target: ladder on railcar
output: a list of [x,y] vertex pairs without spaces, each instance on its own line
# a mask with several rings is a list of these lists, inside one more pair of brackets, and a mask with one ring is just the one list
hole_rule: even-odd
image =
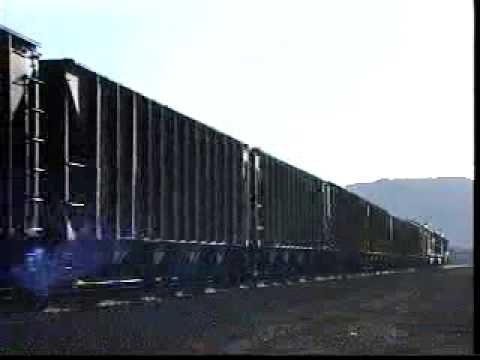
[[[67,209],[72,210],[82,209],[86,206],[84,197],[81,191],[77,191],[72,180],[72,173],[78,169],[85,169],[87,166],[82,156],[83,155],[72,154],[70,143],[70,130],[71,124],[70,108],[72,102],[68,93],[70,88],[71,89],[78,87],[78,79],[76,76],[66,73],[66,79],[67,84],[65,100],[64,137],[64,151],[65,173],[65,186],[64,201]],[[78,88],[74,91],[71,91],[71,96],[73,99],[73,103],[78,104],[78,98],[74,100],[74,97],[78,97]],[[76,107],[75,116],[79,117],[79,109]],[[73,214],[70,210],[67,215]],[[79,176],[78,173],[73,176]]]
[[41,130],[44,115],[45,111],[40,108],[39,87],[45,83],[39,79],[39,58],[40,54],[32,51],[29,55],[23,55],[31,60],[31,73],[24,76],[22,82],[14,82],[15,85],[24,87],[23,95],[24,99],[25,113],[24,123],[25,129],[25,177],[24,232],[30,238],[37,238],[43,236],[45,229],[42,223],[41,215],[46,213],[45,206],[46,200],[41,190],[42,176],[48,171],[41,165],[41,158],[42,148],[46,142]]
[[333,233],[334,229],[335,215],[336,215],[335,208],[335,204],[334,189],[327,183],[323,183],[321,187],[321,191],[323,196],[323,202],[324,206],[323,211],[323,233],[322,250],[334,251],[337,247],[337,240]]
[[[76,121],[80,117],[78,79],[74,74],[66,73],[65,79],[66,83],[64,99],[64,155],[64,198],[65,240],[67,243],[66,249],[58,254],[60,256],[58,264],[70,281],[74,281],[73,276],[73,255],[68,243],[77,240],[77,232],[79,229],[78,218],[82,218],[85,214],[86,202],[86,197],[83,190],[79,184],[79,179],[81,179],[87,167],[86,161],[82,154],[77,154],[73,151],[71,151],[76,148],[71,146],[71,129],[72,121]],[[70,111],[73,107],[74,111]]]

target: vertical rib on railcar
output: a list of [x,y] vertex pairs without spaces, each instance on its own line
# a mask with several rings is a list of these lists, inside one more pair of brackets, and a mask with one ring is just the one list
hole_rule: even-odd
[[185,188],[187,193],[185,199],[185,217],[187,218],[186,225],[187,240],[198,240],[195,233],[195,226],[196,216],[195,218],[196,192],[198,190],[196,186],[197,181],[196,166],[197,157],[196,156],[196,144],[195,123],[192,119],[185,118],[186,122],[185,133],[185,140],[186,138],[184,159],[186,163],[185,170]]
[[101,78],[100,83],[101,90],[100,117],[100,160],[99,168],[101,172],[100,212],[101,230],[102,239],[115,240],[117,236],[116,231],[116,212],[117,190],[117,184],[116,180],[118,175],[117,168],[117,135],[116,128],[117,124],[116,115],[117,102],[116,89],[116,84],[109,80]]
[[148,191],[150,182],[149,173],[149,144],[150,140],[149,131],[149,121],[148,117],[149,111],[149,104],[148,99],[140,95],[137,95],[136,108],[136,157],[136,161],[135,198],[134,210],[135,212],[135,227],[134,231],[136,239],[142,239],[147,238],[150,231],[148,222],[149,216],[148,200],[150,195]]

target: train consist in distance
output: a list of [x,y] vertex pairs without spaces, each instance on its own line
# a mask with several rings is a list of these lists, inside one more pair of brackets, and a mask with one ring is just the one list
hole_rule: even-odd
[[322,274],[441,264],[447,262],[447,240],[440,234],[422,225],[392,216],[379,207],[332,183],[323,180],[141,95],[69,59],[41,60],[37,43],[5,27],[0,27],[0,190],[0,261],[2,282],[22,286],[41,283],[50,290],[100,279],[138,278],[150,285],[158,279],[189,284],[207,281],[229,285],[270,278],[281,279]]

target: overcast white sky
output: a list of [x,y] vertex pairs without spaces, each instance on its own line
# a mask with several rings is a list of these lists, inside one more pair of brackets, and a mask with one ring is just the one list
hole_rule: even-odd
[[41,42],[44,56],[50,58],[69,57],[160,102],[321,177],[343,186],[358,182],[368,182],[383,178],[409,178],[451,176],[473,177],[473,2],[465,0],[291,0],[96,0],[0,0],[0,22]]

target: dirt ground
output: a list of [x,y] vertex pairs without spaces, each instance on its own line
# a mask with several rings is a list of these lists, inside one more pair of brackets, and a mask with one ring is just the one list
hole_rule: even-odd
[[[473,268],[456,268],[387,274],[338,280],[317,281],[251,289],[232,289],[215,293],[182,298],[166,297],[158,293],[146,295],[137,291],[127,295],[90,300],[63,300],[51,305],[42,313],[0,315],[0,354],[273,354],[473,354]],[[118,300],[116,304],[105,300]]]

